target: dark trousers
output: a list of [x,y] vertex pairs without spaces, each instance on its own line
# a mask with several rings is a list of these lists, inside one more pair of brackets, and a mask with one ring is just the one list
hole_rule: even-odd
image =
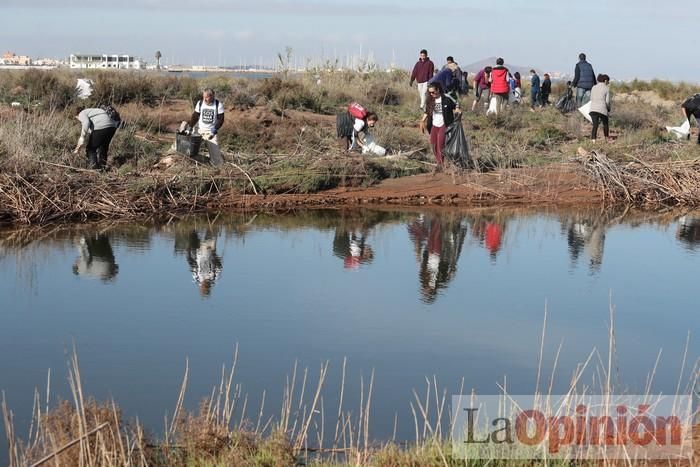
[[97,169],[103,169],[106,167],[109,145],[116,131],[116,127],[104,128],[106,129],[94,130],[90,136],[86,148],[86,152],[89,160],[90,168]]
[[546,93],[540,92],[540,102],[543,107],[550,104],[549,99],[549,93]]
[[592,139],[596,139],[598,130],[599,123],[602,122],[603,124],[603,129],[604,135],[607,139],[609,136],[609,119],[607,115],[604,115],[597,112],[590,112],[590,117],[591,115],[593,125],[592,132]]

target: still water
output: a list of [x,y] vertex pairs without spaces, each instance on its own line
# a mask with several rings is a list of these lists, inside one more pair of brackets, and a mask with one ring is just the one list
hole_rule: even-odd
[[[187,359],[191,373],[187,404],[193,410],[219,380],[222,364],[230,364],[236,344],[240,354],[236,378],[254,408],[266,391],[266,412],[278,415],[284,384],[296,361],[315,378],[322,361],[331,363],[324,401],[326,412],[334,413],[343,361],[347,357],[345,408],[358,410],[361,384],[374,372],[371,433],[378,438],[391,436],[396,415],[400,440],[413,437],[412,390],[424,391],[426,377],[435,378],[448,394],[458,391],[463,377],[465,390],[496,395],[505,378],[510,393],[523,394],[534,391],[544,314],[548,311],[542,374],[548,385],[559,345],[561,350],[554,375],[554,393],[567,390],[573,370],[596,348],[606,362],[610,308],[614,307],[617,346],[614,380],[618,390],[643,391],[660,350],[661,358],[651,390],[673,393],[678,385],[687,337],[691,333],[683,383],[700,352],[697,332],[700,328],[698,281],[700,274],[700,217],[685,213],[645,214],[599,210],[571,212],[488,210],[471,211],[324,211],[194,218],[165,224],[79,226],[42,232],[0,231],[0,385],[16,415],[21,434],[28,425],[34,388],[45,389],[48,368],[52,370],[52,397],[70,397],[65,363],[74,343],[78,350],[85,391],[99,399],[115,398],[128,418],[136,416],[156,433],[161,430],[164,415],[173,411]],[[596,356],[584,383],[593,385],[598,373]]]

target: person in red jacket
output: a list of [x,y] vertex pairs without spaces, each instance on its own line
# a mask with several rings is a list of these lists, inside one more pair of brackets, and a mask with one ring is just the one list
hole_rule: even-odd
[[424,49],[420,51],[419,61],[415,65],[412,72],[410,80],[410,86],[413,86],[414,81],[417,82],[418,91],[420,98],[420,106],[421,110],[425,111],[426,105],[428,81],[432,78],[435,72],[434,63],[429,59],[427,50]]
[[509,70],[504,65],[504,58],[498,58],[496,62],[496,66],[492,69],[490,77],[491,87],[491,93],[496,96],[497,102],[497,111],[500,112],[508,102],[509,98],[510,88],[508,81],[509,77],[511,76]]

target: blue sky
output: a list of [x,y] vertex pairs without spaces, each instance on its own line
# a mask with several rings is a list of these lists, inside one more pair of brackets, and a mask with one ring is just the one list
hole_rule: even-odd
[[378,63],[387,64],[395,57],[398,66],[412,67],[420,48],[427,48],[436,62],[442,63],[446,55],[453,55],[459,63],[470,63],[492,56],[503,56],[507,63],[536,67],[542,70],[572,72],[578,53],[585,50],[597,72],[606,73],[617,79],[654,78],[700,82],[694,63],[697,25],[700,21],[697,3],[689,0],[675,0],[664,5],[646,0],[592,0],[575,2],[558,0],[466,1],[434,0],[429,2],[410,0],[120,0],[0,0],[0,18],[4,19],[0,37],[0,48],[34,56],[65,57],[74,52],[127,53],[152,60],[154,50],[161,50],[165,63],[234,65],[243,62],[271,65],[277,53],[291,46],[299,66],[310,56],[316,59],[337,57],[344,61],[348,55],[371,52]]

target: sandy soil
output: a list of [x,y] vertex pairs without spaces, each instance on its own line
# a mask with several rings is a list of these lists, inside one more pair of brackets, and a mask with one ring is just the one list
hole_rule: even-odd
[[281,209],[299,207],[339,206],[380,204],[398,206],[437,205],[449,206],[486,205],[552,205],[569,206],[581,204],[603,203],[603,195],[575,164],[559,164],[541,168],[504,170],[488,173],[468,173],[455,175],[448,172],[434,175],[426,174],[386,180],[375,186],[367,188],[339,188],[315,194],[297,195],[229,195],[219,201],[222,207],[234,209]]

